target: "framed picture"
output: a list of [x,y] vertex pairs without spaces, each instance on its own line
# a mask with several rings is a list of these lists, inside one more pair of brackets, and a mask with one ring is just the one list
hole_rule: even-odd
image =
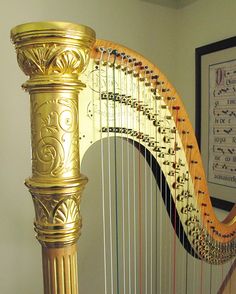
[[232,37],[224,40],[196,48],[195,54],[196,86],[196,135],[201,152],[209,189],[212,200],[212,204],[216,207],[227,210],[231,209],[235,203],[236,191],[236,37]]

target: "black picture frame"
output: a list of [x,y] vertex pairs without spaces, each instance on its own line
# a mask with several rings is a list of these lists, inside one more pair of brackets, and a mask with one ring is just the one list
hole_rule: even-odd
[[[201,80],[202,74],[202,56],[215,52],[231,48],[236,46],[236,36],[229,38],[209,44],[199,47],[195,49],[195,133],[198,143],[200,149],[201,147],[201,115],[202,99],[201,95],[202,91],[202,84]],[[228,201],[211,196],[211,200],[214,207],[228,211],[230,211],[235,203]]]

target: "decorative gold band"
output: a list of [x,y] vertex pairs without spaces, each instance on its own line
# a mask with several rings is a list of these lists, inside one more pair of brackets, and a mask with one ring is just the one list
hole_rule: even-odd
[[30,179],[25,182],[31,193],[34,204],[36,217],[35,220],[35,230],[37,234],[37,238],[43,246],[52,247],[60,247],[75,243],[78,239],[80,235],[81,224],[80,207],[80,201],[82,192],[87,182],[87,178],[83,176],[73,181],[62,181],[59,183],[54,182],[41,184]]

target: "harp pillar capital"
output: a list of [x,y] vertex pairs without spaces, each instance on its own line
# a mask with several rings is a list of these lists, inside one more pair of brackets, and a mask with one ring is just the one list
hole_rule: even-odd
[[23,88],[30,92],[42,92],[46,90],[65,90],[78,91],[85,86],[78,78],[81,72],[84,71],[88,63],[91,49],[95,41],[95,32],[88,27],[75,24],[60,22],[40,22],[36,23],[27,23],[16,27],[11,30],[11,38],[15,46],[17,56],[17,60],[20,67],[25,74],[30,77],[28,81],[23,84]]

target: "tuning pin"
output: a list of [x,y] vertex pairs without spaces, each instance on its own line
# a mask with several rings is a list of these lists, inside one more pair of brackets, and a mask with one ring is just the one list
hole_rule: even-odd
[[135,66],[140,67],[142,66],[142,62],[141,61],[137,62],[137,60],[134,64]]
[[175,110],[179,110],[180,108],[180,106],[173,106],[172,109]]
[[178,194],[176,198],[178,202],[179,201],[181,202],[186,198],[182,196],[184,195]]
[[175,172],[173,171],[169,171],[168,174],[170,176],[175,176]]
[[179,176],[177,178],[177,182],[181,184],[182,184],[186,181],[185,180],[183,177]]
[[168,95],[167,100],[175,100],[177,98],[169,96]]
[[102,47],[97,47],[97,49],[95,50],[102,52],[102,53],[106,53],[107,52],[106,48]]
[[154,80],[155,79],[156,80],[160,77],[157,75],[155,75],[150,78],[153,79]]
[[172,186],[174,189],[178,189],[182,187],[183,185],[179,183],[175,182],[172,184]]
[[187,135],[189,134],[189,131],[184,130],[183,129],[182,134]]
[[163,93],[168,92],[171,90],[166,88],[161,88],[163,89],[161,90]]
[[174,138],[166,136],[164,136],[163,139],[164,143],[170,143],[172,138],[173,140]]

